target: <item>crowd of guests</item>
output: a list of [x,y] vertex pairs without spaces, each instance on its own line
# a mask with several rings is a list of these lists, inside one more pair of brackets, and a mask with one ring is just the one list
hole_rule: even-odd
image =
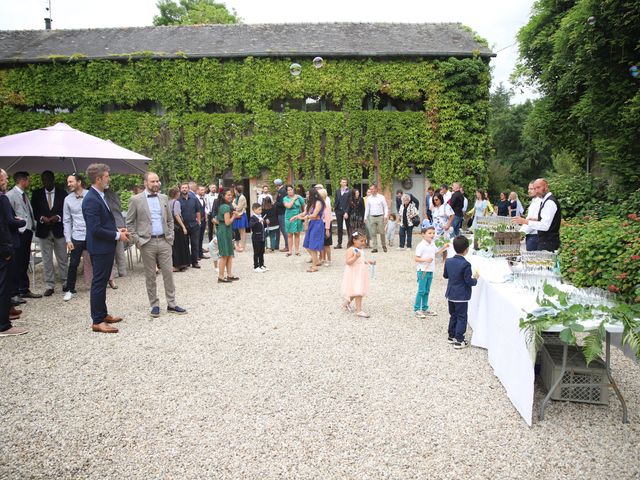
[[[19,308],[29,299],[54,295],[56,286],[55,255],[64,301],[71,301],[76,294],[77,272],[82,259],[91,283],[90,306],[93,332],[117,333],[116,324],[123,319],[109,314],[106,303],[106,287],[117,288],[114,277],[126,275],[126,249],[136,246],[143,264],[151,317],[159,317],[161,313],[156,283],[158,274],[162,274],[168,314],[186,314],[186,310],[177,304],[173,274],[192,268],[199,269],[201,260],[212,258],[219,283],[230,283],[240,280],[234,273],[234,256],[246,250],[247,236],[251,235],[254,273],[266,273],[265,253],[282,252],[287,257],[302,255],[301,245],[308,255],[308,272],[313,273],[331,264],[332,248],[341,249],[347,236],[346,268],[343,283],[344,308],[350,310],[353,301],[357,316],[369,317],[361,307],[368,288],[367,268],[373,268],[375,260],[365,258],[364,249],[387,252],[398,237],[398,249],[412,249],[413,229],[419,227],[422,239],[415,252],[418,275],[418,292],[415,305],[416,317],[432,315],[427,304],[436,255],[446,249],[435,249],[435,239],[439,237],[452,241],[456,252],[465,250],[460,232],[465,226],[473,230],[479,217],[495,214],[514,217],[513,222],[523,225],[528,249],[558,249],[560,209],[543,178],[529,184],[530,205],[526,217],[516,194],[502,193],[494,208],[483,189],[475,190],[475,201],[471,206],[460,183],[428,189],[425,201],[425,216],[421,218],[419,200],[409,192],[396,191],[395,212],[391,212],[387,200],[372,184],[363,195],[343,178],[332,200],[322,184],[313,185],[308,191],[275,179],[273,193],[267,184],[261,186],[255,203],[249,203],[241,184],[225,188],[212,184],[207,187],[191,181],[169,189],[167,196],[160,192],[160,178],[153,172],[147,172],[143,177],[144,185],[133,192],[127,211],[122,213],[119,195],[111,189],[108,164],[92,164],[84,176],[74,173],[67,177],[67,191],[55,186],[53,172],[45,171],[41,176],[43,187],[32,192],[29,200],[30,175],[25,171],[13,175],[15,186],[7,193],[8,174],[0,169],[0,311],[0,336],[19,335],[27,331],[10,323],[22,314]],[[34,234],[39,240],[46,288],[42,294],[31,292],[28,271]],[[449,332],[455,343],[465,345],[454,325]],[[335,214],[337,240],[334,246],[332,228]],[[454,305],[451,315],[457,316],[461,309]]]

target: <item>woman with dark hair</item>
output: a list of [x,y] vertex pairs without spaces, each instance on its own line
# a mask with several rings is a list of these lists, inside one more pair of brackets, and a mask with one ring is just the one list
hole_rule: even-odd
[[181,272],[187,269],[190,264],[189,241],[187,234],[187,228],[183,221],[181,213],[181,205],[178,199],[181,191],[175,187],[170,189],[168,193],[170,210],[173,214],[174,222],[174,240],[172,248],[173,268],[173,272]]
[[359,188],[352,188],[350,195],[349,205],[346,213],[344,217],[347,223],[347,230],[350,239],[352,233],[356,231],[365,232],[365,226],[364,221],[365,205],[364,200],[361,196]]
[[236,233],[235,237],[236,241],[236,248],[238,252],[243,252],[246,246],[246,230],[249,224],[246,212],[247,208],[247,202],[246,198],[243,194],[243,185],[235,185],[235,197],[232,204],[233,210],[237,214],[232,226],[234,233]]
[[[218,283],[228,283],[240,279],[232,275],[232,262],[234,255],[233,241],[231,227],[234,221],[239,217],[238,212],[233,210],[232,205],[234,194],[231,189],[225,188],[219,198],[220,202],[217,215],[218,225],[216,235],[217,235],[219,254],[219,266]],[[225,276],[225,268],[226,270],[226,279]]]
[[498,216],[509,216],[509,205],[508,194],[505,192],[501,192],[500,195],[500,200],[501,201],[497,202],[497,206]]
[[298,219],[301,212],[304,206],[304,199],[300,195],[296,194],[292,185],[286,185],[287,195],[283,199],[283,204],[285,208],[285,230],[288,236],[288,244],[289,250],[286,255],[288,257],[292,255],[294,250],[294,241],[295,243],[295,251],[297,256],[300,256],[300,235],[303,230],[303,222]]
[[295,217],[300,219],[304,218],[309,220],[308,228],[304,240],[303,246],[308,251],[311,256],[311,267],[306,271],[311,273],[318,271],[319,261],[319,253],[324,249],[324,239],[325,231],[323,215],[325,204],[316,188],[309,189],[309,200],[306,211]]

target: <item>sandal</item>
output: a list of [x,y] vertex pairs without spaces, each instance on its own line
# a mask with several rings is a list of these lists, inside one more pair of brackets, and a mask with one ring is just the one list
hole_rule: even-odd
[[239,277],[233,276],[227,276],[227,280],[230,281],[235,281],[239,280]]
[[352,306],[350,300],[349,302],[345,301],[342,305],[343,308],[346,312],[353,313],[354,310]]
[[292,256],[292,253],[288,252],[287,252],[285,256],[288,257]]
[[306,270],[309,273],[313,273],[318,271],[318,269],[313,267],[310,267],[310,268]]
[[222,278],[218,278],[217,281],[219,283],[231,283],[231,280],[226,279]]
[[109,280],[108,284],[110,288],[115,289],[116,289],[119,287],[115,284],[114,280]]
[[301,256],[301,254],[302,253],[298,252],[294,255],[299,256]]
[[356,316],[363,318],[370,318],[370,315],[363,311],[361,311],[356,313]]

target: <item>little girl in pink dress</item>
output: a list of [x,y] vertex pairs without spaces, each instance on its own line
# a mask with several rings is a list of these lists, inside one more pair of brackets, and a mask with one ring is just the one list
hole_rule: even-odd
[[361,248],[365,245],[366,237],[362,232],[356,231],[351,236],[346,254],[346,264],[343,276],[342,287],[341,292],[344,299],[343,308],[349,312],[353,311],[350,303],[355,300],[356,316],[368,319],[369,315],[362,310],[362,298],[367,295],[369,288],[369,278],[367,265],[376,265],[374,260],[367,261],[364,256],[364,252]]

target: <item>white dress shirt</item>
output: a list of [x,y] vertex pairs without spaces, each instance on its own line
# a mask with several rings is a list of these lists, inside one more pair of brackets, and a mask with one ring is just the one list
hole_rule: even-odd
[[82,211],[82,203],[87,192],[84,188],[78,195],[75,191],[72,192],[65,198],[63,208],[63,226],[65,239],[68,244],[73,240],[80,241],[86,241],[86,225]]
[[[546,201],[551,194],[551,192],[547,192],[547,194],[540,200],[540,204],[541,208],[540,213],[536,215],[535,220],[529,220],[528,224],[531,228],[536,230],[545,232],[549,230],[554,217],[557,211],[557,207],[555,202],[550,201]],[[538,216],[542,219],[539,221],[537,220]],[[541,206],[544,202],[544,207]]]
[[[537,220],[541,204],[541,198],[537,197],[532,198],[527,213],[526,218],[529,220]],[[532,227],[530,223],[526,225],[522,225],[521,231],[529,235],[535,235],[538,233],[537,230]]]
[[365,221],[370,216],[383,216],[387,219],[388,213],[388,206],[386,200],[384,196],[380,194],[366,196],[367,200],[365,210]]

